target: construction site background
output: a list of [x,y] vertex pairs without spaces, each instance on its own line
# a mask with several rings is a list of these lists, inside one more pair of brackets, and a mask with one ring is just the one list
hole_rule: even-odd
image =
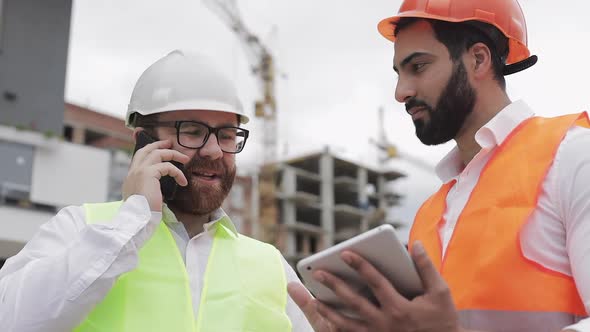
[[[326,147],[318,152],[274,163],[271,167],[273,173],[271,190],[261,185],[259,173],[238,173],[233,187],[223,206],[240,232],[276,245],[292,264],[303,257],[386,222],[392,223],[397,227],[408,227],[406,222],[387,217],[387,210],[397,205],[402,194],[394,192],[387,184],[403,176],[401,172],[377,170],[338,156]],[[4,171],[0,179],[0,257],[5,258],[15,254],[33,234],[39,225],[48,220],[61,208],[67,205],[121,199],[120,189],[131,160],[131,152],[134,144],[129,130],[121,119],[65,103],[63,134],[53,137],[28,129],[0,125],[0,166]]]
[[[133,146],[131,134],[121,118],[104,114],[115,110],[94,110],[64,100],[72,7],[72,0],[5,0],[0,3],[0,156],[0,263],[18,252],[44,222],[48,221],[58,210],[68,205],[121,199],[120,189],[127,172]],[[409,225],[409,220],[399,220],[391,212],[403,196],[390,184],[405,176],[402,172],[351,160],[333,148],[318,146],[304,154],[280,159],[277,152],[277,102],[275,94],[275,79],[279,76],[272,52],[241,20],[234,1],[210,0],[208,5],[236,35],[259,88],[260,97],[250,106],[258,123],[264,124],[256,135],[262,138],[263,163],[250,167],[238,167],[238,176],[231,192],[223,207],[243,233],[276,245],[292,263],[305,256],[339,242],[377,225],[388,222],[405,231]],[[382,129],[376,141],[366,146],[371,149],[380,149],[386,158],[400,154],[385,138]],[[233,3],[234,7],[220,6],[226,3]]]

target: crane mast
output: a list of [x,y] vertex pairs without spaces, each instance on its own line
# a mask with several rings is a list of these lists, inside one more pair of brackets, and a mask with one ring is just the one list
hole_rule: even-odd
[[281,229],[277,227],[279,215],[276,200],[275,162],[277,157],[277,109],[275,95],[275,61],[267,46],[261,42],[259,38],[248,29],[242,19],[235,0],[203,0],[204,4],[212,11],[231,29],[238,39],[244,51],[252,71],[256,78],[260,95],[255,104],[255,116],[263,121],[263,164],[261,168],[258,181],[259,203],[259,211],[254,212],[258,215],[261,227],[252,235],[264,241],[276,244],[279,240]]
[[261,95],[255,103],[255,116],[263,121],[263,144],[264,156],[263,161],[265,165],[275,161],[277,157],[277,134],[276,117],[277,111],[275,95],[275,64],[274,59],[267,46],[261,42],[259,38],[247,28],[242,19],[235,0],[203,0],[204,4],[222,20],[235,34],[244,50],[253,74],[255,75]]

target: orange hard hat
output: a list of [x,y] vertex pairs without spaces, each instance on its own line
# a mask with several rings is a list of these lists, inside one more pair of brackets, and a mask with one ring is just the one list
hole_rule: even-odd
[[509,39],[509,53],[505,63],[509,65],[528,60],[530,52],[527,46],[527,31],[525,19],[521,8],[517,0],[404,0],[397,15],[383,20],[378,25],[379,32],[387,39],[395,41],[394,33],[397,22],[404,17],[424,18],[452,22],[477,21],[487,23],[494,26],[502,32]]

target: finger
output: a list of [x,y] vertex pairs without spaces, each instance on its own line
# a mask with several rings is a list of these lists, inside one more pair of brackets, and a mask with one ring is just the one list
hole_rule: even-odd
[[420,241],[415,241],[412,247],[411,255],[417,269],[417,271],[424,285],[425,291],[439,289],[446,289],[447,285],[446,283],[428,256],[423,246]]
[[183,164],[189,163],[190,157],[178,151],[170,149],[157,149],[152,151],[149,155],[144,158],[141,164],[146,167],[155,164],[168,161],[177,161]]
[[147,154],[152,151],[158,149],[168,149],[172,147],[174,142],[170,139],[165,139],[167,140],[160,140],[147,144],[142,148],[137,151],[137,153],[140,153],[140,150],[143,154]]
[[163,140],[150,143],[146,145],[137,151],[133,157],[133,161],[140,162],[148,155],[153,151],[157,149],[168,149],[172,147],[173,143],[171,139],[167,139],[169,140]]
[[341,255],[342,259],[358,273],[367,284],[381,305],[386,306],[400,307],[409,301],[397,291],[386,277],[369,262],[361,256],[351,251],[344,251]]
[[178,184],[182,186],[188,185],[188,181],[183,172],[171,163],[169,162],[165,162],[158,164],[154,165],[155,169],[153,176],[159,179],[164,176],[169,176],[173,177]]
[[328,332],[332,330],[327,321],[321,316],[317,310],[317,303],[312,296],[302,284],[298,282],[291,282],[287,285],[287,289],[290,296],[296,304],[302,311],[309,322],[312,326],[315,331]]
[[190,161],[190,157],[176,150],[168,149],[164,149],[160,150],[157,150],[160,154],[161,161],[176,161],[181,163],[184,164],[188,163]]
[[363,316],[367,320],[371,320],[379,315],[379,309],[366,298],[354,290],[344,281],[336,276],[324,271],[319,271],[314,273],[314,277],[333,291],[347,307]]
[[347,317],[337,312],[333,309],[322,303],[318,302],[317,305],[317,309],[320,315],[330,322],[333,327],[333,331],[352,331],[357,332],[368,331],[367,323],[363,321],[358,320]]

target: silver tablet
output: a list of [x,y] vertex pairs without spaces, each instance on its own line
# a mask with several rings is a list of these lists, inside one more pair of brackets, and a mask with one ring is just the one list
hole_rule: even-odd
[[297,268],[306,286],[316,298],[336,309],[344,309],[344,306],[333,292],[312,277],[313,272],[320,269],[332,273],[347,282],[356,291],[375,303],[376,299],[368,287],[360,278],[357,272],[346,264],[340,257],[340,253],[345,250],[350,250],[362,256],[377,268],[391,283],[398,292],[409,299],[421,294],[423,289],[421,280],[407,250],[397,237],[393,226],[385,224],[354,237],[299,261]]

